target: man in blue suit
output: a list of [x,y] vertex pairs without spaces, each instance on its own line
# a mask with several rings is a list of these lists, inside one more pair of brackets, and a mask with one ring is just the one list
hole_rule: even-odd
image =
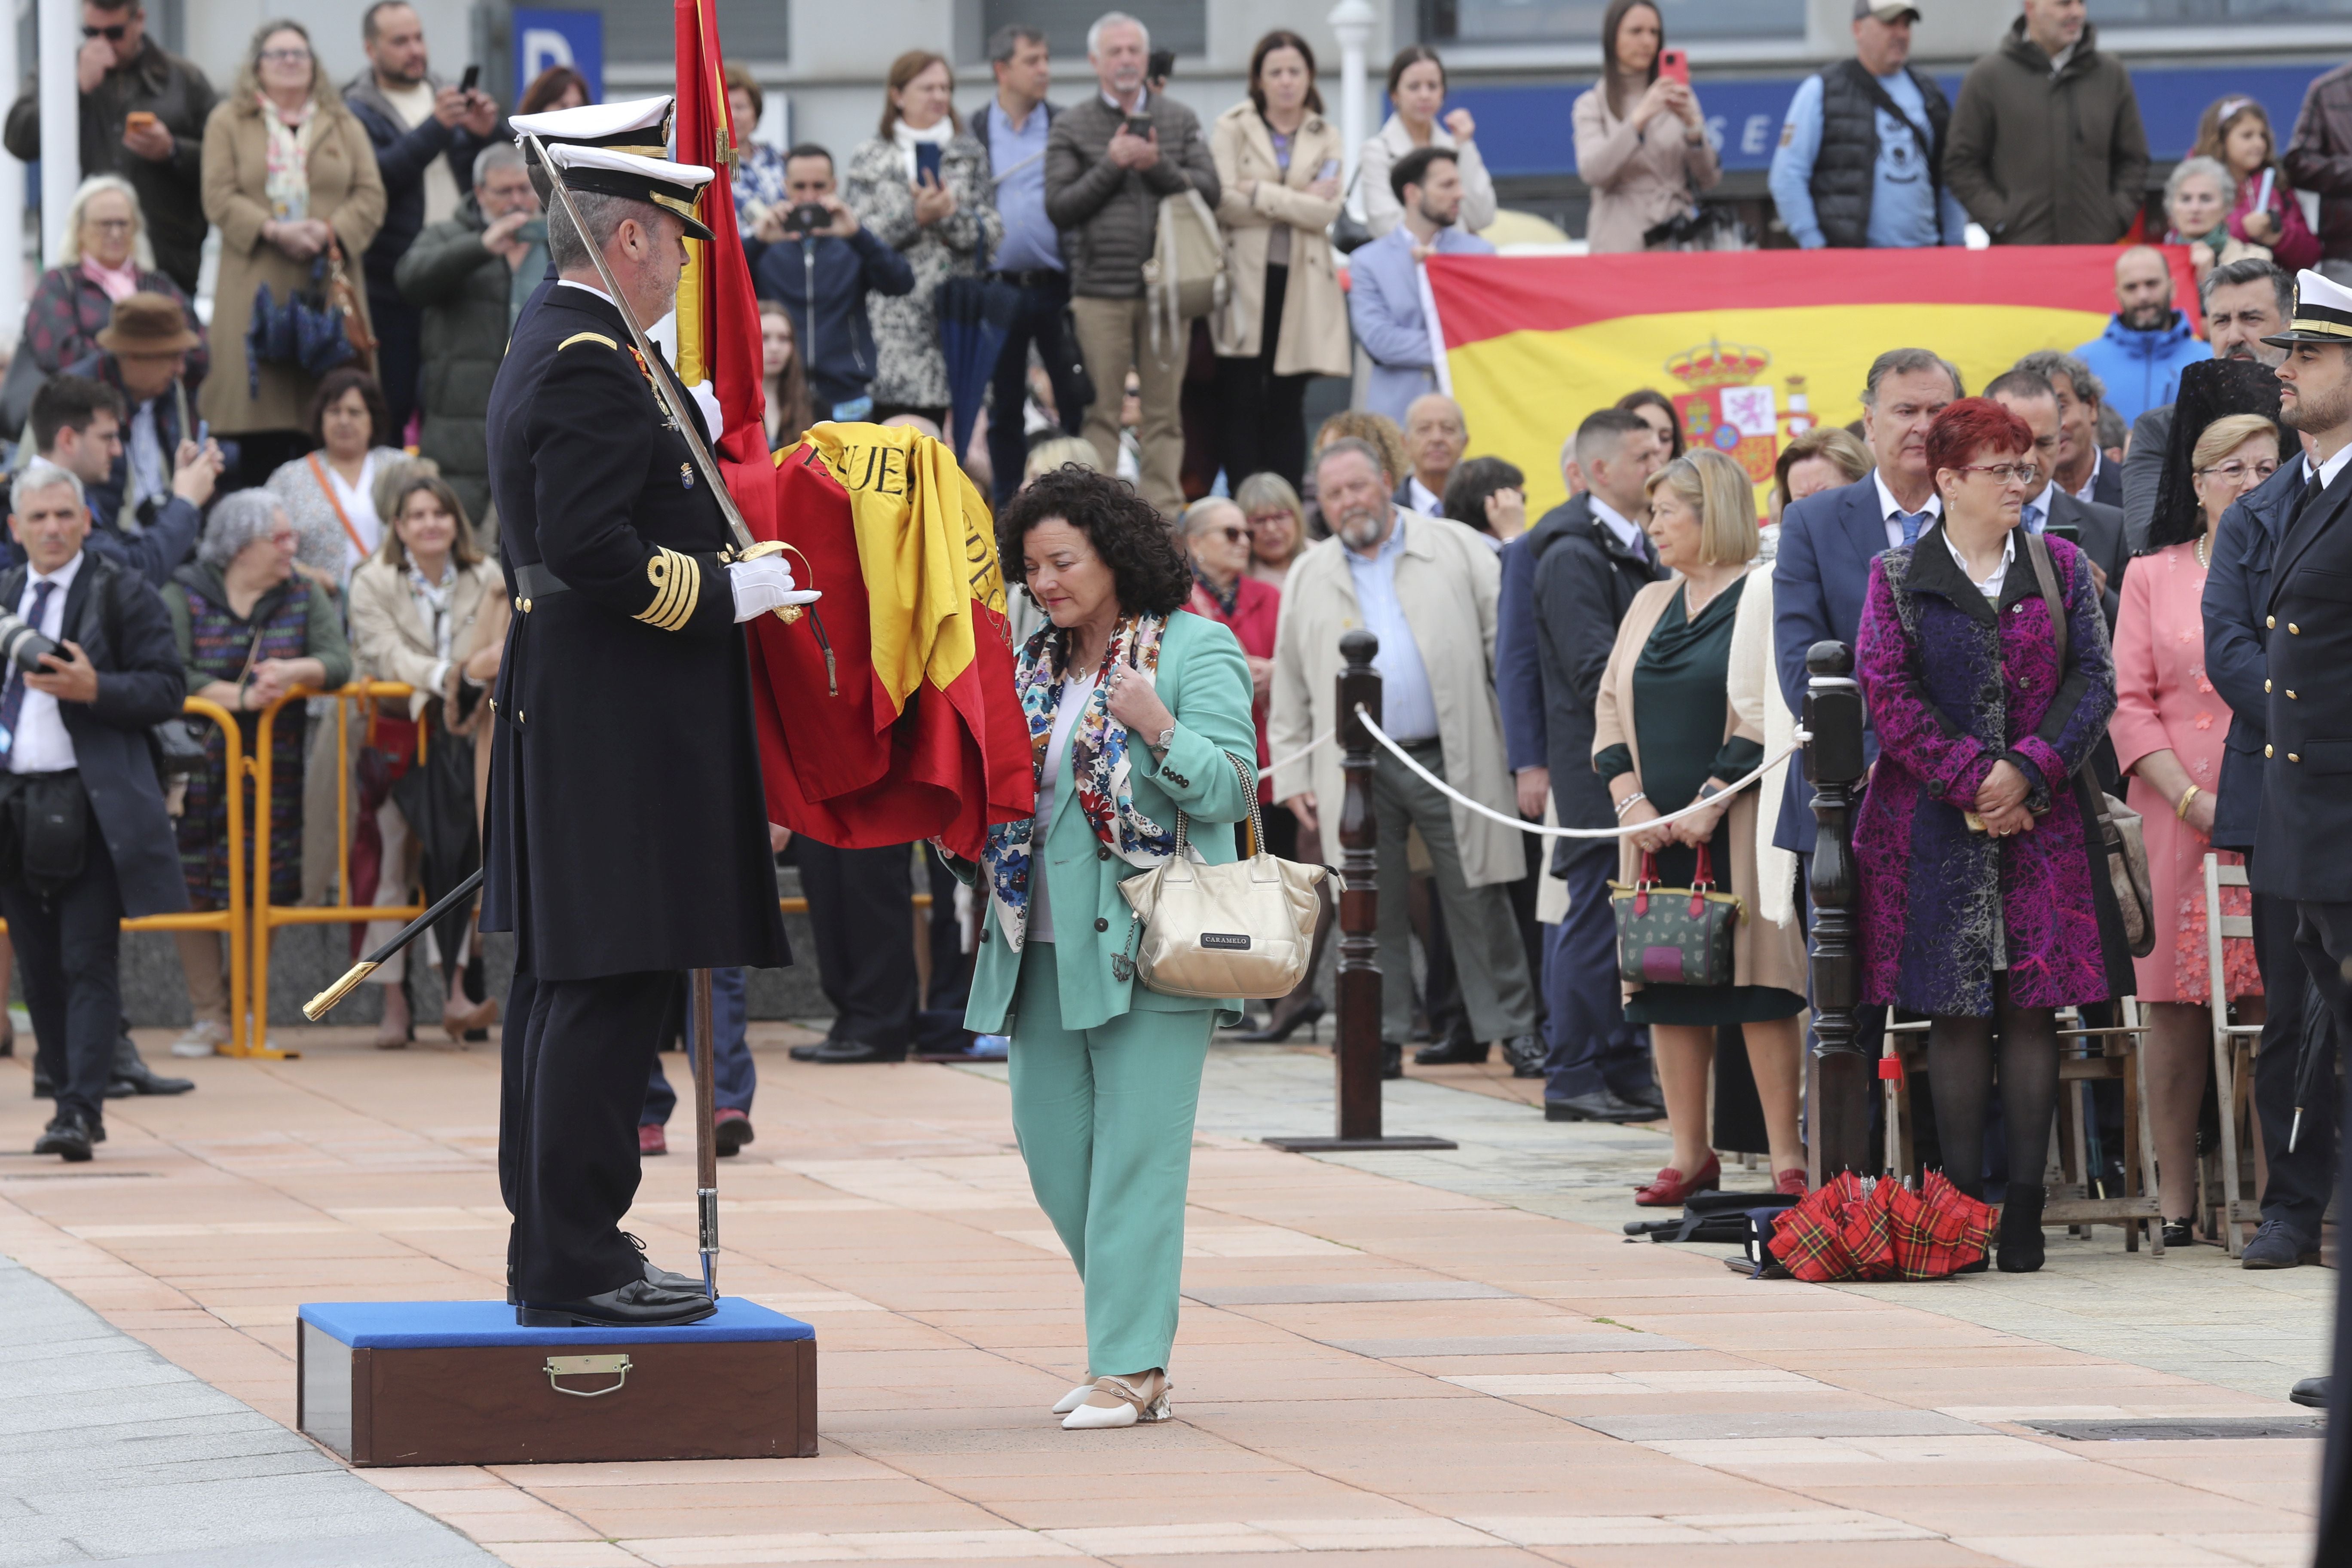
[[[1870,367],[1864,394],[1865,437],[1876,461],[1874,472],[1854,484],[1797,500],[1783,514],[1774,573],[1774,647],[1780,685],[1791,708],[1801,714],[1809,679],[1805,659],[1811,644],[1824,639],[1855,645],[1873,560],[1889,548],[1911,542],[1941,512],[1926,452],[1926,433],[1937,414],[1965,395],[1958,370],[1928,350],[1905,347],[1882,353]],[[1801,752],[1790,759],[1790,778],[1773,842],[1779,847],[1810,858],[1816,834]],[[1865,731],[1865,757],[1874,763],[1878,745],[1874,732]]]

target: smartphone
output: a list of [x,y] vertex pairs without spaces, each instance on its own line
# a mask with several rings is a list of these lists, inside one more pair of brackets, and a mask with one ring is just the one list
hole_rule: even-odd
[[1129,114],[1125,117],[1125,129],[1131,135],[1149,140],[1152,133],[1152,121],[1148,114]]
[[478,64],[469,64],[464,71],[460,85],[461,91],[469,94],[473,93],[478,88],[480,76],[480,68]]
[[1661,78],[1676,81],[1686,87],[1691,83],[1686,52],[1679,48],[1665,48],[1661,51],[1658,59],[1658,73]]
[[788,232],[806,235],[818,233],[829,228],[835,221],[832,213],[821,204],[809,203],[796,205],[790,209],[782,221],[782,226]]
[[919,142],[915,145],[916,184],[937,186],[941,184],[941,163],[943,148],[938,143]]
[[143,131],[159,123],[157,116],[151,111],[134,110],[126,115],[125,123],[126,131]]
[[209,441],[209,421],[200,420],[195,432],[194,442],[200,449]]

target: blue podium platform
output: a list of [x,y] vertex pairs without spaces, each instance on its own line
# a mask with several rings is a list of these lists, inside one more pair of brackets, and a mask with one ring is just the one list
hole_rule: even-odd
[[357,1467],[810,1456],[816,1451],[815,1334],[811,1325],[742,1299],[721,1297],[717,1312],[697,1324],[658,1329],[526,1328],[516,1325],[513,1308],[501,1301],[334,1302],[303,1304],[298,1311],[298,1427]]

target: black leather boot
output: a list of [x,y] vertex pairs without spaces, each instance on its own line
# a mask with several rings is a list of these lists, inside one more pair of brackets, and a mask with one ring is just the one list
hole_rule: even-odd
[[2041,1223],[2046,1194],[2042,1185],[2010,1183],[2000,1215],[1998,1241],[1997,1268],[2003,1272],[2034,1272],[2042,1268],[2045,1258],[2045,1240]]

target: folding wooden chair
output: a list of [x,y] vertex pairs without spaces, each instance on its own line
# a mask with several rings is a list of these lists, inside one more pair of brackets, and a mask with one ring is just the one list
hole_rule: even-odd
[[2230,938],[2252,939],[2252,916],[2223,914],[2221,889],[2249,885],[2243,866],[2221,864],[2218,855],[2209,851],[2203,862],[2212,1050],[2220,1114],[2221,1187],[2206,1205],[2208,1231],[2219,1230],[2230,1258],[2241,1257],[2244,1240],[2240,1226],[2260,1225],[2259,1194],[2249,1198],[2242,1190],[2238,1133],[2240,1111],[2250,1105],[2252,1065],[2263,1026],[2231,1023],[2225,975],[2224,940]]

